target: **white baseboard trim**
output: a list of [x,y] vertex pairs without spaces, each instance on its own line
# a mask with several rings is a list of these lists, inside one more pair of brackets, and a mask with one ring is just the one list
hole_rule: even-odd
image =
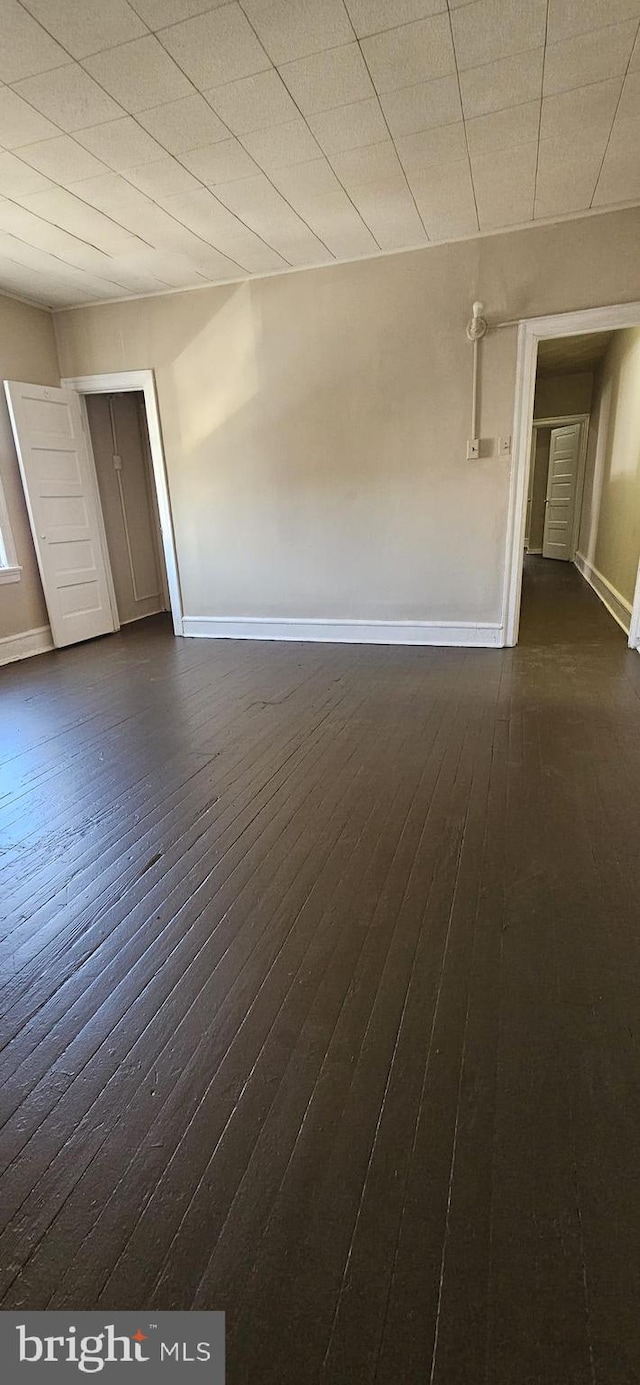
[[0,638],[0,665],[2,665],[36,655],[54,649],[49,625],[26,631],[16,635]]
[[526,546],[526,553],[530,555],[542,555],[542,547],[532,547]]
[[399,621],[284,618],[268,618],[196,617],[184,616],[183,633],[185,637],[224,639],[243,639],[417,645],[492,648],[503,647],[503,627],[496,623]]
[[630,627],[632,609],[631,605],[596,567],[595,568],[583,554],[577,552],[574,561],[576,567],[623,630],[628,636]]

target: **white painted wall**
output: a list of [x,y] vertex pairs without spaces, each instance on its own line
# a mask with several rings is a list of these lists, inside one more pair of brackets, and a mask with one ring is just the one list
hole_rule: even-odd
[[588,446],[583,507],[578,551],[626,603],[632,604],[640,556],[640,327],[616,333],[596,376]]
[[[465,461],[471,386],[471,351],[463,330],[474,298],[483,300],[491,322],[640,299],[640,208],[251,283],[63,312],[55,317],[62,376],[153,367],[156,374],[185,610],[189,617],[485,623],[500,622],[510,461],[485,442],[480,462]],[[517,330],[492,331],[481,346],[481,429],[484,440],[512,433]]]
[[537,374],[534,407],[534,418],[549,418],[588,413],[590,409],[593,384],[593,373],[591,369],[585,371]]
[[[471,463],[465,460],[471,385],[471,353],[464,330],[473,298],[480,297],[493,321],[640,298],[639,209],[236,286],[61,313],[56,317],[63,375],[153,366],[155,370],[176,530],[185,612],[192,617],[499,621],[510,461],[493,454]],[[481,428],[484,439],[511,433],[515,373],[516,329],[492,332],[482,344]]]

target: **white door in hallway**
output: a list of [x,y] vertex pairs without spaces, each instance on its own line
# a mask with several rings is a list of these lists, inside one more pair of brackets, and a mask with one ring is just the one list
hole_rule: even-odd
[[94,466],[83,424],[79,395],[74,390],[5,381],[5,388],[32,533],[55,646],[63,646],[114,631],[118,624]]
[[543,557],[571,561],[574,556],[574,534],[578,486],[581,426],[578,422],[551,429],[551,437],[545,511],[543,543]]

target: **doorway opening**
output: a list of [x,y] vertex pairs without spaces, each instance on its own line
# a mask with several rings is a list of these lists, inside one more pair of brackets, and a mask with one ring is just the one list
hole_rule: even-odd
[[589,421],[589,414],[578,415],[566,414],[554,418],[533,420],[531,441],[531,455],[525,540],[525,551],[548,558],[573,561],[578,543]]
[[[120,414],[124,420],[124,396],[136,394],[149,490],[157,557],[165,602],[163,609],[170,611],[175,635],[183,635],[183,616],[176,548],[154,375],[152,369],[67,378],[61,381],[62,387],[73,390],[79,397],[87,433],[95,447],[90,423],[100,415],[102,407],[98,401],[117,396],[120,402],[116,407],[116,442],[118,438],[117,419]],[[113,493],[113,476],[110,487]],[[118,494],[116,509],[120,503]],[[119,490],[117,478],[115,484]]]
[[119,625],[123,625],[171,609],[161,537],[160,521],[154,486],[143,394],[137,391],[88,395],[85,404],[114,588]]
[[529,634],[534,627],[538,641],[545,638],[544,610],[548,613],[549,639],[555,638],[550,625],[558,612],[564,635],[572,638],[571,621],[574,612],[577,638],[581,619],[592,632],[599,624],[606,638],[620,626],[633,649],[640,645],[640,304],[520,323],[509,544],[505,590],[505,644],[517,643],[521,600]]

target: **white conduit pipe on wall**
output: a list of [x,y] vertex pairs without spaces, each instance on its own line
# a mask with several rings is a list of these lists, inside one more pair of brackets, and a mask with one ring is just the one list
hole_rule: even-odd
[[474,445],[470,455],[477,456],[479,447],[478,430],[478,379],[479,357],[479,342],[486,333],[488,326],[487,321],[482,317],[483,307],[482,302],[477,301],[472,304],[472,317],[467,326],[466,331],[467,337],[473,346],[471,420],[470,443]]
[[471,426],[470,437],[475,440],[478,436],[477,421],[478,376],[478,339],[473,339],[472,394],[471,417]]

